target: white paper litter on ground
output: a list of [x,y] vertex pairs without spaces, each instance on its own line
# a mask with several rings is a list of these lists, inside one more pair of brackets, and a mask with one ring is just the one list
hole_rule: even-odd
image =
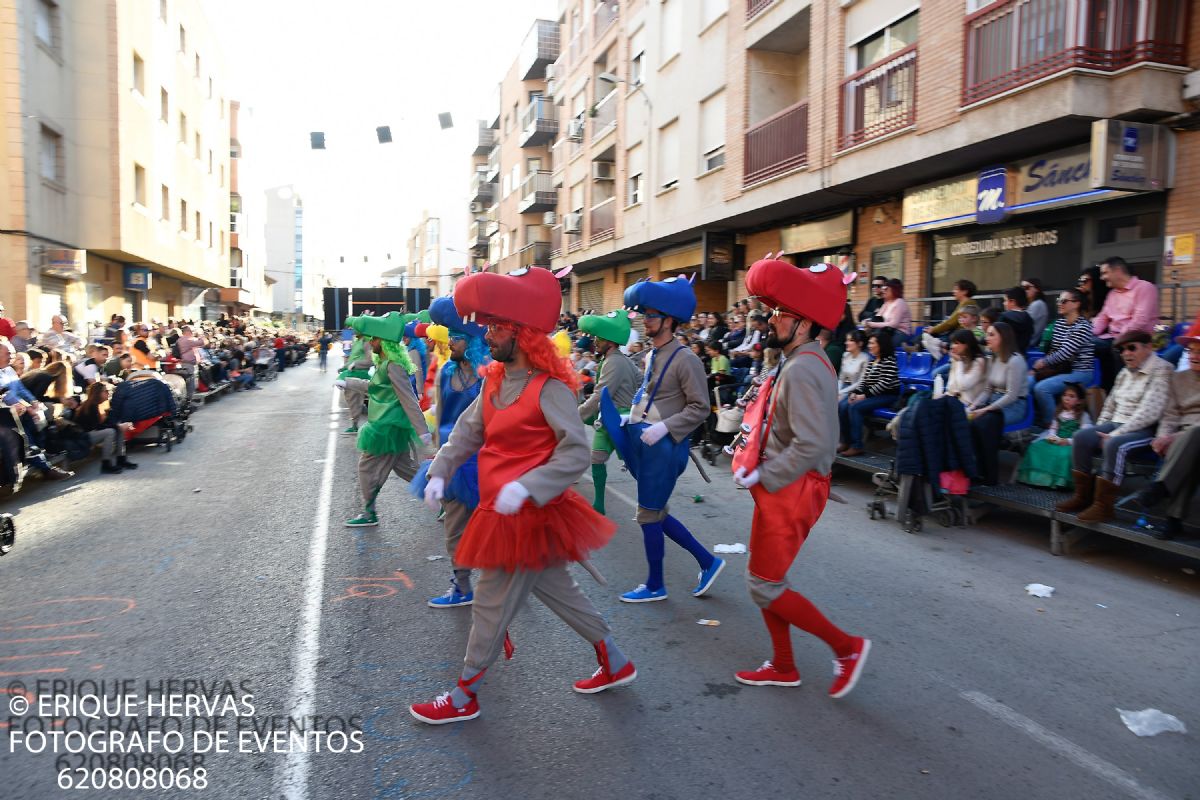
[[1139,711],[1129,711],[1117,708],[1123,722],[1128,729],[1140,737],[1152,736],[1165,732],[1187,733],[1187,729],[1183,722],[1173,715],[1167,714],[1157,709],[1146,709]]
[[445,558],[445,556],[439,555],[429,555],[431,556],[426,556],[426,560],[431,562],[441,560]]
[[1025,591],[1030,595],[1041,598],[1048,598],[1053,595],[1055,588],[1050,586],[1038,583],[1032,583],[1025,586]]
[[714,553],[735,554],[745,554],[747,551],[746,545],[742,543],[736,543],[732,544],[718,544],[714,546]]

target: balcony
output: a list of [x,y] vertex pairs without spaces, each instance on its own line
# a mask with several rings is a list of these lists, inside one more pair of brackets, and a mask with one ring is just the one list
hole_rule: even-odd
[[618,93],[614,90],[610,92],[595,105],[591,119],[591,139],[593,143],[599,141],[612,128],[616,126],[617,100]]
[[746,19],[749,20],[753,18],[777,1],[775,0],[747,0]]
[[1187,0],[1012,0],[992,5],[966,18],[963,100],[964,106],[1072,69],[1114,72],[1140,62],[1185,66],[1185,41]]
[[916,90],[917,58],[917,44],[912,44],[886,59],[857,72],[842,83],[841,94],[839,149],[846,149],[911,126],[915,123],[917,103]]
[[472,202],[489,203],[494,199],[494,184],[488,181],[485,170],[478,170],[475,174],[471,181],[469,196]]
[[557,192],[553,184],[552,173],[546,170],[539,170],[526,176],[520,185],[519,192],[521,198],[518,207],[518,213],[530,213],[552,211],[557,207]]
[[615,231],[615,220],[616,198],[612,197],[590,209],[590,234],[589,245],[594,244],[604,239],[612,237]]
[[500,146],[498,142],[493,147],[489,153],[485,171],[485,177],[487,181],[494,183],[498,181],[501,169],[500,160]]
[[518,251],[520,267],[539,267],[550,268],[552,247],[550,242],[533,242]]
[[593,17],[593,33],[594,41],[598,41],[603,34],[617,21],[619,14],[619,0],[598,0],[595,7]]
[[560,55],[560,38],[558,22],[549,20],[536,20],[526,37],[522,45],[519,58],[518,71],[521,80],[544,80],[546,66],[554,62]]
[[496,143],[495,132],[486,122],[482,120],[478,122],[478,134],[477,145],[473,154],[477,156],[488,155]]
[[552,259],[560,258],[563,254],[563,229],[561,225],[556,225],[551,228],[550,257]]
[[487,233],[487,224],[486,220],[479,219],[470,224],[469,231],[471,238],[469,245],[469,249],[473,251],[476,256],[480,257],[485,256],[489,247],[489,237]]
[[558,125],[553,102],[548,98],[536,95],[530,102],[522,116],[522,129],[519,143],[521,148],[542,146],[553,140],[558,131]]
[[484,219],[485,229],[485,235],[490,238],[499,232],[501,224],[498,219],[499,210],[498,206],[494,205],[486,211]]
[[745,134],[745,170],[743,184],[748,186],[807,164],[808,102],[802,102],[783,110],[747,130]]

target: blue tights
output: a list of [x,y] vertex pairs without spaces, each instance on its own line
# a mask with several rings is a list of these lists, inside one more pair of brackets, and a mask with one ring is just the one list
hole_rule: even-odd
[[682,523],[670,515],[660,522],[642,524],[644,545],[649,568],[646,585],[649,590],[657,590],[664,586],[663,565],[665,550],[664,535],[686,550],[696,559],[702,570],[706,570],[711,567],[714,557],[690,532]]

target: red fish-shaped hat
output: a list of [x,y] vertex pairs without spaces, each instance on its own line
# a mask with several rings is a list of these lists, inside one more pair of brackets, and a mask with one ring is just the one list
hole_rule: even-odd
[[847,297],[847,285],[853,282],[855,273],[844,274],[832,264],[820,264],[807,268],[799,268],[785,261],[768,257],[753,264],[746,275],[747,292],[767,305],[813,321],[825,328],[835,329],[842,318]]
[[556,328],[561,310],[562,298],[559,282],[555,274],[547,269],[534,267],[503,274],[484,272],[471,274],[459,280],[454,289],[454,306],[463,318],[483,324],[507,322],[548,334]]

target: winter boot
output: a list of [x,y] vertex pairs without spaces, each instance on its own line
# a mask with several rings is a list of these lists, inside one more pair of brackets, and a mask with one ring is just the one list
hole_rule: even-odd
[[1088,473],[1072,469],[1072,476],[1074,484],[1074,495],[1067,500],[1059,503],[1054,507],[1057,511],[1067,513],[1077,513],[1089,507],[1093,501],[1095,482],[1094,476]]
[[1118,488],[1117,484],[1109,480],[1097,477],[1096,482],[1094,502],[1085,510],[1077,515],[1080,521],[1097,523],[1112,521],[1114,514],[1114,507]]

